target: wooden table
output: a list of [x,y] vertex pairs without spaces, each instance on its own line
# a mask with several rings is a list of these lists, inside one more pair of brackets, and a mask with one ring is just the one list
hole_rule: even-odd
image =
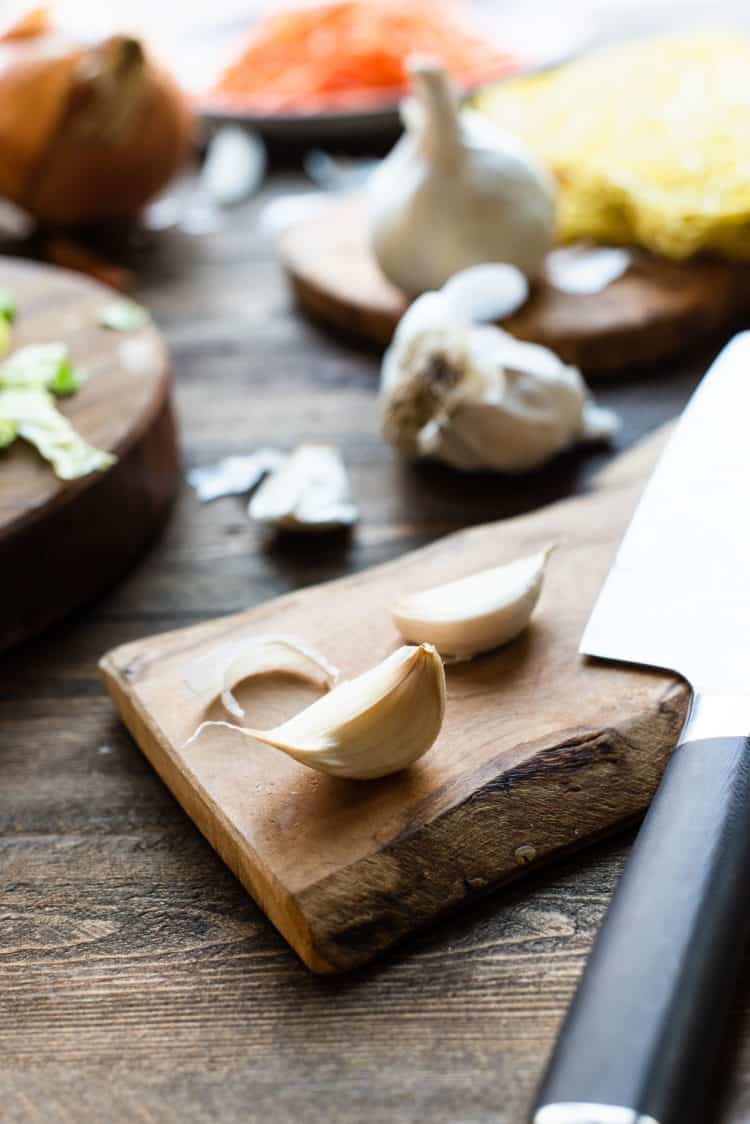
[[[349,465],[364,520],[350,543],[276,544],[249,525],[240,498],[202,506],[184,486],[167,532],[121,586],[88,610],[0,661],[0,1114],[4,1124],[304,1122],[308,1124],[520,1124],[626,854],[629,837],[605,843],[504,891],[422,935],[364,972],[342,979],[318,979],[304,969],[164,788],[114,715],[97,677],[96,660],[105,649],[133,638],[234,610],[291,589],[366,567],[463,525],[526,510],[578,488],[607,457],[602,450],[564,458],[545,471],[514,483],[404,464],[378,437],[375,406],[378,359],[321,333],[293,310],[268,243],[255,230],[261,199],[235,212],[225,230],[202,238],[168,234],[141,263],[139,298],[151,306],[172,347],[185,465],[204,463],[269,442],[286,447],[309,438],[337,443]],[[601,400],[621,411],[621,447],[677,412],[711,356],[710,350],[668,370],[600,391]],[[726,1107],[710,1118],[738,1122],[750,1118],[750,1027],[746,982],[737,994],[738,1019],[723,1054],[732,1068]],[[65,580],[50,558],[50,581]]]

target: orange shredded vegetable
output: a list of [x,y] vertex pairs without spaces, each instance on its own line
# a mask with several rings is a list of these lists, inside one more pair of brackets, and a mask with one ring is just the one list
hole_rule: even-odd
[[50,30],[51,23],[49,11],[45,5],[31,9],[10,23],[7,27],[0,25],[0,42],[14,42],[26,40],[41,36]]
[[398,101],[408,88],[406,61],[411,54],[427,54],[438,59],[461,87],[475,86],[517,68],[515,57],[484,41],[480,34],[466,26],[456,5],[426,0],[342,0],[290,9],[267,15],[256,27],[240,56],[227,68],[209,96],[211,104],[268,114],[301,113],[365,109]]

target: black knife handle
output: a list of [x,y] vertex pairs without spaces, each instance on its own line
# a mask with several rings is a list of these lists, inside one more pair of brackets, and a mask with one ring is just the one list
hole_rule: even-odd
[[708,738],[684,742],[672,755],[604,920],[544,1078],[532,1118],[534,1124],[672,1124],[688,1118],[688,1111],[705,1086],[733,989],[750,920],[750,736]]

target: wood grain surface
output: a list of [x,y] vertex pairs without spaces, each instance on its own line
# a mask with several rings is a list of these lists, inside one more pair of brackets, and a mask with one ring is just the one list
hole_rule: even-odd
[[167,353],[158,332],[151,323],[128,333],[111,332],[97,324],[98,311],[121,295],[76,273],[3,257],[0,261],[0,283],[12,291],[18,310],[12,336],[12,349],[34,343],[65,342],[72,362],[89,376],[78,393],[56,402],[84,439],[118,457],[116,465],[71,482],[60,481],[34,448],[20,438],[0,454],[0,573],[2,577],[2,606],[0,610],[0,650],[30,635],[103,590],[133,562],[165,520],[178,482],[178,464]]
[[[413,937],[369,967],[342,977],[318,977],[307,971],[179,806],[118,720],[99,680],[96,663],[103,652],[120,644],[244,609],[289,591],[354,573],[472,524],[511,517],[583,489],[609,455],[603,448],[580,450],[521,480],[462,476],[439,466],[405,464],[379,439],[375,406],[378,359],[315,329],[292,308],[270,243],[258,230],[257,221],[270,197],[305,188],[301,175],[277,173],[261,199],[233,211],[224,228],[200,239],[168,233],[127,262],[139,275],[137,297],[149,305],[170,347],[185,464],[199,465],[270,442],[286,448],[309,438],[335,441],[346,460],[364,519],[353,538],[303,544],[270,538],[247,522],[241,498],[201,506],[184,486],[166,532],[127,577],[93,606],[0,658],[0,1101],[3,1124],[268,1124],[524,1124],[532,1094],[629,847],[628,833],[543,869]],[[706,348],[630,381],[599,387],[597,397],[623,418],[614,453],[677,413],[714,354]],[[723,1051],[722,1090],[700,1124],[745,1124],[750,1117],[750,975],[736,993],[734,1026]]]
[[[598,294],[569,294],[543,282],[534,287],[530,299],[515,315],[503,321],[503,327],[523,339],[547,345],[568,362],[576,364],[590,377],[609,378],[660,361],[725,328],[750,306],[750,273],[744,268],[711,259],[677,264],[638,253],[626,273]],[[293,291],[301,307],[321,322],[381,345],[387,344],[409,300],[382,275],[369,249],[364,204],[358,196],[340,199],[289,229],[281,240],[280,251]]]
[[[333,973],[361,965],[421,924],[570,847],[578,846],[645,809],[685,718],[688,686],[665,674],[582,659],[576,653],[583,628],[663,439],[661,432],[608,468],[594,492],[512,520],[467,529],[371,571],[284,597],[238,615],[119,647],[102,659],[102,672],[110,695],[134,737],[181,804],[310,968]],[[495,653],[447,669],[447,705],[444,725],[431,753],[405,773],[370,784],[324,778],[269,747],[215,727],[187,745],[202,720],[228,717],[216,698],[198,698],[183,681],[192,664],[225,643],[261,634],[296,635],[322,652],[350,679],[384,658],[401,643],[387,611],[401,593],[428,588],[538,551],[553,543],[558,545],[549,562],[541,604],[527,633]],[[281,676],[265,676],[243,685],[248,721],[261,728],[274,728],[318,694]]]

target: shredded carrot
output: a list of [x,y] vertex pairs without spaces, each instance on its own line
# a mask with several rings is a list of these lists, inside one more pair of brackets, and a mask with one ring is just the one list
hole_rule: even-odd
[[405,62],[411,54],[426,54],[438,59],[461,87],[474,86],[507,73],[518,65],[512,55],[483,40],[480,34],[466,27],[455,5],[426,0],[342,0],[271,13],[258,24],[240,55],[225,71],[209,96],[212,104],[270,114],[364,109],[396,101],[409,88]]
[[31,9],[16,19],[4,29],[0,28],[0,42],[15,42],[38,37],[49,31],[51,23],[49,11],[45,5]]

